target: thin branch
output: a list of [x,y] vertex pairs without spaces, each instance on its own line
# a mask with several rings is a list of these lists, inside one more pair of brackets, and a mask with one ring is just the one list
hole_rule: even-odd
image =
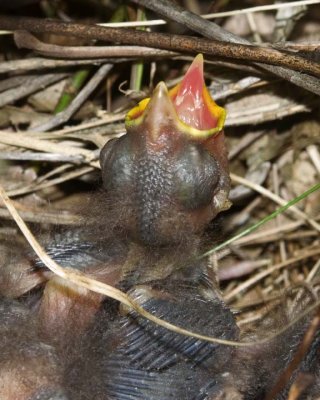
[[125,118],[125,113],[119,113],[117,114],[107,115],[102,117],[101,120],[96,121],[92,122],[87,122],[80,124],[76,126],[67,127],[62,129],[53,131],[47,134],[41,135],[37,132],[31,131],[27,133],[31,135],[35,134],[38,137],[52,138],[56,136],[60,136],[64,137],[69,134],[75,133],[82,134],[86,134],[90,130],[97,129],[111,123],[121,121]]
[[28,193],[32,193],[39,190],[45,189],[76,178],[82,176],[91,172],[95,169],[93,166],[88,166],[81,168],[74,170],[76,171],[67,172],[56,178],[42,182],[42,183],[37,182],[36,184],[32,184],[28,186],[24,186],[19,189],[13,189],[7,193],[11,196],[20,196]]
[[15,151],[0,151],[0,160],[8,160],[31,161],[54,162],[65,162],[70,163],[79,164],[83,162],[83,155],[76,156],[78,155],[69,155],[57,153],[42,153],[26,151],[27,152]]
[[6,90],[19,87],[20,86],[25,84],[26,80],[30,79],[34,79],[36,77],[33,75],[23,75],[21,76],[16,76],[10,77],[0,82],[0,92],[4,92]]
[[[264,11],[268,11],[277,10],[283,8],[299,7],[302,5],[312,5],[319,4],[320,0],[301,0],[289,2],[278,3],[267,5],[258,6],[241,9],[234,10],[230,11],[221,12],[206,14],[200,16],[205,19],[224,18],[236,15],[239,15]],[[96,24],[101,26],[119,28],[126,28],[147,27],[163,25],[167,24],[166,20],[159,19],[155,19],[157,20],[137,21],[115,22],[102,23]],[[3,34],[11,34],[11,31],[0,31],[0,35]]]
[[[288,232],[293,231],[306,223],[300,220],[300,221],[291,222],[283,224],[281,226],[264,230],[243,237],[235,241],[234,244],[236,246],[240,246],[255,243],[259,243],[262,241],[267,240],[269,241],[278,239],[277,237],[281,238]],[[299,232],[300,236],[303,233]],[[272,237],[268,239],[268,236]]]
[[48,74],[42,75],[35,77],[27,77],[22,85],[21,83],[20,86],[9,89],[1,93],[0,103],[0,107],[10,104],[35,92],[61,80],[65,78],[69,74],[63,73],[58,73],[54,74]]
[[303,52],[309,52],[313,53],[320,50],[320,43],[318,42],[306,42],[298,43],[287,41],[289,42],[279,42],[266,44],[268,45],[281,50],[288,50],[296,52],[300,51]]
[[[258,6],[235,10],[208,14],[201,15],[201,17],[205,19],[224,18],[232,16],[258,12],[275,10],[294,7],[299,7],[303,5],[312,5],[319,4],[320,2],[319,0],[298,0],[300,1],[295,1]],[[165,25],[167,22],[161,19],[156,20],[140,21],[125,22],[115,23],[103,23],[98,25],[109,27],[115,27],[124,28],[133,27],[131,28],[145,26],[143,27],[152,26]]]
[[104,58],[102,59],[96,59],[68,60],[48,59],[35,57],[31,58],[0,62],[0,74],[14,72],[16,73],[21,71],[25,72],[28,71],[48,69],[52,69],[69,67],[87,65],[97,65],[104,63],[110,62],[115,63],[119,63],[130,60],[128,59],[119,58],[114,58],[109,60]]
[[281,213],[282,213],[303,199],[307,197],[312,193],[320,189],[320,183],[315,185],[295,198],[276,210],[272,213],[261,219],[256,223],[240,232],[229,239],[211,249],[200,256],[201,258],[209,256],[209,255],[218,251],[224,248],[237,241],[271,220]]
[[[89,39],[97,39],[110,42],[114,42],[159,48],[174,51],[183,51],[195,53],[199,52],[226,58],[241,60],[262,62],[275,65],[288,67],[290,72],[290,81],[293,74],[292,70],[297,70],[312,74],[316,76],[320,76],[320,66],[316,63],[294,55],[290,55],[273,49],[249,45],[245,40],[245,44],[239,44],[232,40],[233,35],[228,33],[229,41],[234,43],[229,43],[179,35],[174,35],[125,29],[113,28],[108,28],[87,24],[68,23],[27,17],[19,18],[21,17],[0,16],[0,26],[6,29],[23,30],[39,33],[47,32],[64,35],[81,37]],[[277,73],[275,67],[268,67],[267,69]],[[202,22],[206,20],[204,20],[197,16]],[[173,5],[169,1],[168,5]],[[182,12],[180,9],[178,14]],[[194,14],[191,14],[193,19]]]
[[25,133],[14,133],[10,132],[0,131],[0,143],[12,146],[25,148],[39,151],[47,153],[59,153],[69,155],[77,156],[77,157],[81,156],[84,162],[90,162],[92,158],[92,152],[89,150],[81,148],[77,148],[64,144],[53,143],[47,140],[42,140],[33,138]]
[[169,57],[177,55],[180,53],[162,50],[155,48],[136,46],[63,46],[46,43],[39,40],[27,31],[15,31],[14,36],[15,42],[18,48],[25,48],[33,50],[42,55],[52,57],[60,57],[66,59],[73,59],[80,58],[84,59],[88,58],[95,59],[93,58],[114,57],[132,57],[136,58],[147,57],[160,57],[162,56]]
[[320,176],[320,154],[318,146],[312,144],[308,146],[307,146],[306,150],[316,169],[319,176]]
[[[19,211],[22,218],[26,221],[36,223],[40,223],[58,225],[79,225],[81,221],[80,220],[79,216],[71,214],[65,214],[60,212],[52,213],[44,212],[38,209],[34,211]],[[8,210],[0,207],[0,218],[5,219],[12,220],[12,217]]]
[[207,19],[227,17],[237,15],[257,12],[277,10],[286,8],[299,7],[303,5],[312,5],[319,4],[320,0],[298,0],[300,1],[295,1],[265,5],[258,6],[241,9],[236,10],[217,13],[206,14],[203,18]]
[[237,286],[236,288],[224,296],[224,299],[229,302],[233,300],[237,295],[251,287],[255,284],[268,276],[276,271],[292,265],[304,259],[316,256],[320,254],[320,248],[314,248],[314,247],[306,252],[306,250],[301,251],[299,255],[286,260],[286,261],[276,264],[269,268],[265,270],[258,273]]
[[258,268],[264,267],[270,265],[270,259],[261,259],[259,260],[247,260],[235,263],[232,263],[232,265],[228,265],[218,269],[217,274],[218,272],[218,278],[220,282],[222,281],[234,279],[248,275]]
[[[235,174],[230,174],[232,181],[250,188],[268,198],[272,200],[279,205],[283,206],[288,203],[284,199],[265,188]],[[302,211],[293,205],[289,210],[297,216],[303,219],[309,223],[313,228],[320,232],[320,226],[315,220],[311,218]]]
[[86,85],[78,94],[67,108],[63,111],[54,116],[52,119],[47,122],[31,129],[34,131],[46,131],[56,127],[68,121],[73,114],[79,109],[84,102],[96,88],[100,83],[107,75],[109,73],[113,66],[112,64],[103,64],[98,70],[95,74]]
[[238,156],[242,151],[246,149],[253,143],[267,133],[267,131],[266,130],[262,130],[260,131],[250,132],[243,137],[237,144],[237,145],[232,148],[229,152],[228,158],[231,160]]
[[[274,102],[269,102],[261,104],[257,103],[255,107],[254,105],[249,109],[241,109],[241,111],[234,111],[230,110],[227,116],[225,126],[235,126],[248,125],[252,124],[255,125],[270,121],[280,120],[287,116],[300,113],[309,112],[311,111],[313,105],[318,104],[318,98],[310,99],[304,103],[298,104],[293,100],[280,98],[273,96]],[[233,103],[229,103],[230,109]]]
[[256,84],[261,82],[260,78],[253,76],[249,76],[244,78],[243,78],[235,82],[231,82],[227,84],[222,84],[222,88],[217,88],[216,86],[210,87],[209,88],[210,91],[215,100],[219,100],[240,92],[249,88],[250,88]]
[[[188,28],[210,39],[243,44],[250,44],[250,42],[243,38],[233,34],[225,30],[216,24],[212,22],[207,21],[199,16],[187,10],[173,2],[168,0],[159,0],[155,1],[141,0],[131,0],[136,3],[144,6],[167,18],[179,23]],[[260,67],[279,76],[288,81],[307,90],[320,95],[320,84],[319,80],[315,78],[296,71],[296,72],[281,67],[271,66],[263,64],[256,64]]]

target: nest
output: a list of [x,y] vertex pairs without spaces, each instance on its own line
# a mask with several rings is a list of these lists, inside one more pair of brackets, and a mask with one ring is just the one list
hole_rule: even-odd
[[[234,312],[243,337],[258,341],[255,332],[268,331],[261,339],[278,334],[290,320],[302,314],[306,304],[313,309],[318,303],[320,263],[319,258],[320,204],[319,179],[320,172],[319,105],[319,45],[319,6],[288,7],[270,12],[262,6],[252,13],[223,9],[219,2],[213,7],[219,22],[228,32],[205,33],[209,25],[205,23],[193,29],[205,37],[228,42],[228,34],[240,36],[244,47],[247,40],[255,43],[251,54],[245,52],[242,58],[227,45],[219,55],[211,48],[205,56],[205,79],[214,99],[227,110],[225,133],[227,138],[232,186],[229,198],[233,206],[220,214],[206,232],[206,254],[219,282],[223,300]],[[105,143],[124,134],[124,116],[137,102],[150,95],[157,82],[164,80],[169,87],[178,82],[198,49],[195,45],[204,46],[198,36],[179,51],[159,36],[159,47],[154,46],[156,38],[146,36],[128,39],[129,35],[119,36],[119,44],[113,47],[92,41],[114,39],[88,36],[71,29],[72,36],[66,36],[64,29],[42,27],[27,19],[0,17],[0,28],[12,31],[2,35],[2,60],[0,64],[0,182],[22,218],[31,228],[40,243],[47,243],[52,231],[73,229],[78,226],[94,192],[101,184],[98,159],[100,150]],[[76,20],[87,23],[86,14],[90,12],[90,24],[101,23],[125,11],[125,18],[136,28],[135,21],[154,17],[132,6],[97,5],[89,11],[86,2],[78,9],[63,1],[58,3],[42,2],[38,5],[18,7],[13,14]],[[75,284],[113,298],[148,318],[155,319],[123,292],[93,280],[91,276],[80,274],[53,264],[47,265],[53,272]],[[0,234],[4,265],[16,258],[13,249],[27,246],[3,201],[0,210]],[[6,292],[6,268],[2,266],[1,296],[19,298],[28,295],[30,288],[38,287],[48,279],[49,270],[38,277],[16,265],[16,287],[12,292]],[[191,22],[197,20],[191,13],[176,22],[185,24],[186,33],[178,24],[167,24],[160,30],[170,34],[192,35]],[[194,1],[191,5],[202,14],[210,3]],[[310,347],[301,339],[301,360]],[[166,17],[166,5],[159,10],[150,2],[150,8]],[[263,59],[263,44],[270,52],[270,60]],[[277,51],[288,58],[288,66],[276,55]],[[301,394],[305,388],[297,377],[295,382]],[[291,79],[285,79],[280,70],[286,68]],[[300,59],[299,72],[295,66],[294,56]],[[292,391],[287,396],[292,400],[296,398]],[[181,42],[187,43],[188,38],[181,35]],[[103,7],[103,21],[99,11]],[[165,328],[177,329],[173,324]]]

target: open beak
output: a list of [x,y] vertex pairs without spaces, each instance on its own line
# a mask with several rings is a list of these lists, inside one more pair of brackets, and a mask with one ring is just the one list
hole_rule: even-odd
[[224,125],[226,114],[225,110],[217,105],[212,98],[204,82],[203,67],[203,57],[200,53],[194,60],[181,82],[169,91],[164,82],[160,82],[155,89],[151,98],[147,98],[143,100],[135,107],[129,111],[126,117],[126,125],[127,129],[132,127],[147,126],[149,131],[154,139],[160,136],[164,126],[175,127],[177,131],[195,140],[199,140],[206,139],[216,134],[222,130]]

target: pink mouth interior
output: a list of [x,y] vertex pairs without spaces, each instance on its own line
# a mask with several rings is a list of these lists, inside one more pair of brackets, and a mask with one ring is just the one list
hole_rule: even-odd
[[203,90],[205,85],[203,73],[203,64],[202,57],[197,56],[189,68],[182,81],[179,87],[177,94],[173,100],[175,108],[180,119],[186,124],[200,130],[206,130],[211,129],[217,126],[217,120],[212,115],[208,107],[205,103],[203,96]]

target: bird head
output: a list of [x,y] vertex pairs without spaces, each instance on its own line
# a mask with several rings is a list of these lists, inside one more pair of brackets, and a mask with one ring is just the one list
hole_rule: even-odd
[[124,224],[128,224],[128,232],[141,243],[152,245],[159,245],[176,242],[181,236],[181,231],[185,235],[200,231],[221,210],[225,207],[230,184],[229,179],[227,157],[224,141],[223,129],[225,118],[225,110],[217,105],[212,98],[204,82],[202,55],[197,55],[181,82],[169,91],[163,81],[158,84],[150,97],[143,100],[127,114],[125,122],[127,134],[120,138],[108,142],[102,150],[100,159],[104,187],[116,204],[123,200],[127,203]]

